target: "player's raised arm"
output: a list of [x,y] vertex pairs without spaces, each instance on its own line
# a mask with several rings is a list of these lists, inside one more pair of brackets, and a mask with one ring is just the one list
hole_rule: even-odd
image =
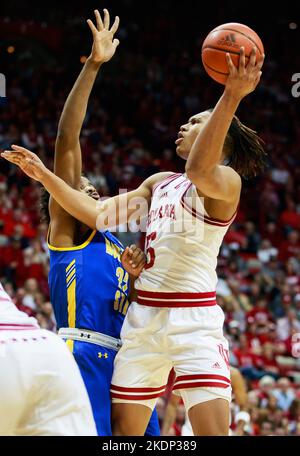
[[20,146],[12,145],[12,151],[6,151],[0,154],[6,160],[19,166],[22,171],[31,178],[40,182],[62,208],[76,219],[87,225],[92,229],[104,230],[112,228],[125,223],[131,220],[136,220],[148,214],[149,206],[151,199],[153,186],[158,182],[162,180],[172,173],[158,173],[145,180],[136,190],[110,198],[103,202],[96,201],[84,193],[74,189],[67,184],[63,180],[47,169],[37,155]]
[[82,161],[80,143],[79,139],[87,108],[89,98],[98,73],[103,63],[108,62],[114,55],[119,42],[114,36],[118,29],[119,23],[119,19],[117,16],[111,28],[109,13],[105,8],[103,21],[98,10],[95,10],[96,26],[90,19],[87,21],[93,36],[93,45],[91,53],[86,62],[75,84],[66,101],[59,123],[55,150],[54,173],[74,188],[79,188],[82,168]]
[[237,172],[230,167],[220,165],[223,158],[223,151],[225,139],[237,108],[240,102],[245,96],[254,91],[260,80],[264,56],[256,57],[256,49],[253,48],[248,64],[245,66],[245,55],[244,48],[241,48],[239,64],[239,68],[235,67],[229,54],[227,54],[227,61],[229,69],[229,74],[224,92],[205,125],[199,133],[192,147],[186,163],[186,172],[188,177],[203,194],[209,198],[226,201],[228,203],[237,201],[239,197],[241,186],[241,179]]

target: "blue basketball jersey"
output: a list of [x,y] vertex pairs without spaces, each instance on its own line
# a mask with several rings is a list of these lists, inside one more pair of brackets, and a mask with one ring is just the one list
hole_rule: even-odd
[[53,306],[58,329],[64,327],[86,329],[102,333],[119,339],[121,327],[129,305],[128,295],[129,289],[129,276],[122,266],[120,258],[123,248],[119,241],[109,232],[100,232],[94,231],[86,242],[78,247],[66,248],[56,248],[49,245],[50,257],[50,270],[48,278],[51,302]]
[[[122,245],[109,231],[103,232],[94,231],[85,243],[79,246],[68,248],[56,248],[48,244],[50,255],[50,269],[48,279],[52,306],[53,306],[58,328],[75,328],[95,331],[119,339],[121,329],[129,304],[129,275],[122,266],[120,257],[124,249]],[[70,340],[65,341],[72,352],[78,365],[89,396],[99,437],[112,435],[111,424],[111,406],[110,387],[116,351],[92,343]],[[145,435],[156,436],[160,434],[159,425],[157,414],[154,409]]]

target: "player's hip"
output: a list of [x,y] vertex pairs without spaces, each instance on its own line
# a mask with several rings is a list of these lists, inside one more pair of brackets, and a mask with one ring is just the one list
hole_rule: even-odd
[[173,301],[172,305],[178,304],[178,307],[161,307],[141,304],[136,302],[132,303],[126,316],[121,333],[122,344],[125,338],[132,338],[136,336],[146,337],[151,334],[153,338],[161,336],[165,339],[170,335],[179,335],[195,333],[196,334],[203,334],[210,333],[215,331],[222,332],[224,321],[224,313],[220,306],[215,302],[212,305],[210,300],[208,305],[204,305],[189,307],[181,307],[182,301]]

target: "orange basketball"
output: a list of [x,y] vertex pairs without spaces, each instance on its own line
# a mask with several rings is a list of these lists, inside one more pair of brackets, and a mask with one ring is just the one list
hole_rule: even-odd
[[245,25],[237,23],[229,23],[218,26],[209,33],[204,42],[202,48],[202,62],[207,73],[216,81],[222,84],[225,84],[228,76],[228,65],[226,59],[226,52],[230,53],[233,62],[235,66],[238,66],[239,61],[240,47],[245,47],[246,65],[248,61],[251,51],[254,46],[257,48],[257,55],[260,55],[264,53],[263,43],[255,31]]

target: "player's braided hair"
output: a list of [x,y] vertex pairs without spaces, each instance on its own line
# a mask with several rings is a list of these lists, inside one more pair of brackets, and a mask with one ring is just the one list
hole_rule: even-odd
[[240,121],[237,116],[234,116],[229,129],[224,145],[227,161],[227,165],[230,166],[238,172],[238,174],[245,178],[255,177],[264,171],[267,165],[267,154],[264,149],[264,142],[257,134],[257,132],[249,128]]

